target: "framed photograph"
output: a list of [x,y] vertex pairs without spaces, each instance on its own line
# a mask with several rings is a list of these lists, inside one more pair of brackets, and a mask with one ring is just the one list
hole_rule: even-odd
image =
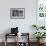
[[25,8],[10,8],[10,18],[13,19],[24,19],[25,17]]

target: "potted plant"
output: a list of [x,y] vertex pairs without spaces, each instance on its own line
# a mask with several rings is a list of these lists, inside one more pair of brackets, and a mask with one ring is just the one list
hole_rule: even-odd
[[37,39],[38,43],[42,43],[40,41],[42,38],[46,38],[43,36],[46,36],[46,33],[44,32],[36,32],[33,34]]

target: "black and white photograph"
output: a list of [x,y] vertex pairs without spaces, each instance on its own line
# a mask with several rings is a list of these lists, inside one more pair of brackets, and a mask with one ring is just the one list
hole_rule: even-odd
[[10,8],[10,18],[13,19],[24,19],[25,17],[25,8]]

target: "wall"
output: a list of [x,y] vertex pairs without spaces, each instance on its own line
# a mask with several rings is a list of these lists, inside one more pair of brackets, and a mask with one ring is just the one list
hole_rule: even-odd
[[[30,32],[31,37],[32,36],[32,32],[33,32],[31,28],[32,23],[33,24],[36,24],[36,0],[0,0],[0,34],[2,34],[6,32],[10,32],[10,30],[6,30],[12,27],[17,27],[15,26],[19,27],[19,32]],[[25,8],[25,19],[10,19],[10,8]]]

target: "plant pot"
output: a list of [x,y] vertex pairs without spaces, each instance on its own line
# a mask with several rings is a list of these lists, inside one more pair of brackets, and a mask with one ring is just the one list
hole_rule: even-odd
[[46,39],[40,39],[40,43],[44,43],[44,40]]
[[40,39],[37,39],[37,43],[40,43]]
[[36,41],[40,44],[43,43],[45,39],[39,39]]

